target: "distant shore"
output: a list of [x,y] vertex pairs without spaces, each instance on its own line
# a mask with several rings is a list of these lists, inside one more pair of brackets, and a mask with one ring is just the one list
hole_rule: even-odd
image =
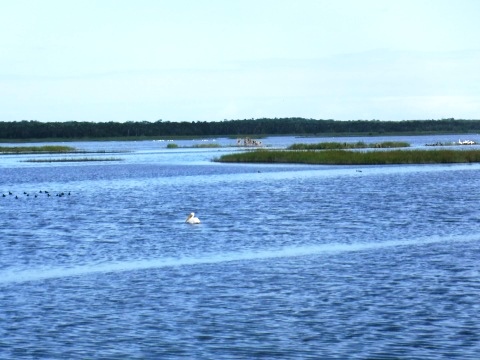
[[464,132],[428,131],[424,132],[341,132],[306,134],[261,134],[257,135],[253,134],[231,135],[193,135],[189,136],[183,135],[173,136],[175,135],[161,136],[138,136],[84,137],[73,137],[65,138],[61,137],[49,138],[20,138],[10,139],[0,138],[0,143],[56,143],[63,142],[67,143],[72,142],[94,142],[137,141],[159,141],[192,140],[226,138],[236,142],[237,137],[244,138],[261,139],[271,137],[279,137],[310,138],[349,138],[360,137],[371,138],[380,136],[385,137],[440,135],[467,135],[475,133],[470,131]]
[[43,122],[35,120],[9,121],[0,121],[0,141],[61,141],[132,141],[163,139],[229,137],[254,139],[267,136],[331,137],[346,136],[400,136],[447,134],[466,134],[473,133],[478,134],[480,130],[480,120],[472,119],[458,119],[452,118],[433,120],[360,120],[309,119],[298,117],[286,117],[282,118],[258,118],[215,121],[186,121],[176,122],[159,120],[152,122],[147,121],[105,122],[72,121],[58,122]]

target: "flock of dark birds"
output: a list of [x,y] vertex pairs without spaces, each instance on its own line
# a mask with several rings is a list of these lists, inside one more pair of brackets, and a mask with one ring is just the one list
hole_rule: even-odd
[[14,192],[9,191],[6,193],[2,193],[2,198],[10,198],[19,199],[22,197],[32,197],[36,198],[42,196],[51,197],[53,196],[58,197],[69,196],[72,194],[69,192],[60,192],[52,193],[48,191],[43,191],[41,190],[37,193],[29,193],[24,191],[23,193],[18,194],[12,193]]

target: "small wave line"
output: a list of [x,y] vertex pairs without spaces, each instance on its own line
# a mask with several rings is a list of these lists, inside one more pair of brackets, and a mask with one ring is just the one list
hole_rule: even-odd
[[403,246],[419,246],[450,241],[463,242],[480,240],[480,233],[462,236],[435,236],[410,240],[346,244],[337,243],[287,247],[276,249],[270,249],[255,251],[233,252],[214,254],[208,254],[198,257],[164,258],[124,261],[82,265],[70,267],[60,267],[29,269],[11,269],[0,272],[0,284],[20,283],[59,278],[82,276],[100,273],[109,273],[144,270],[172,267],[201,265],[240,261],[251,261],[269,259],[330,254],[349,252],[367,251]]

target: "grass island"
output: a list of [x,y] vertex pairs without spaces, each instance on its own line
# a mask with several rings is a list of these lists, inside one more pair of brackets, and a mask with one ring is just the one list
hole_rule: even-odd
[[[70,146],[48,145],[44,146],[24,146],[0,147],[0,155],[13,155],[28,154],[26,155],[35,154],[77,154],[100,153],[107,153],[107,151],[87,151],[79,150]],[[29,159],[22,162],[42,163],[63,162],[79,162],[102,161],[120,161],[124,159],[116,157],[65,157],[63,158]],[[115,153],[119,151],[111,151]]]
[[121,158],[115,158],[113,157],[105,158],[87,157],[84,157],[80,158],[69,158],[47,159],[33,159],[25,160],[22,162],[39,163],[54,163],[75,162],[98,162],[119,161],[123,161],[123,159]]
[[[410,146],[404,143],[394,143],[388,144],[382,143],[371,146],[364,144],[325,143],[321,144],[295,144],[284,150],[278,150],[258,149],[250,151],[223,155],[213,160],[217,162],[244,163],[282,163],[305,164],[336,165],[374,165],[397,164],[435,164],[458,163],[473,163],[480,162],[480,150],[476,149],[460,150],[443,149],[423,150],[397,149]],[[368,148],[383,148],[379,150],[353,150]],[[394,150],[384,150],[382,149],[394,146]]]
[[4,146],[0,146],[0,154],[50,154],[65,153],[69,153],[78,152],[76,148],[70,146],[50,145],[46,145],[44,146],[10,146],[12,147]]

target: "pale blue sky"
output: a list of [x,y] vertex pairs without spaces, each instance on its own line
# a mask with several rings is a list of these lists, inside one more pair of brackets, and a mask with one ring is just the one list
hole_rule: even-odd
[[0,121],[28,120],[53,121],[155,121],[159,119],[174,121],[207,121],[267,117],[298,117],[341,120],[368,119],[388,120],[457,118],[480,119],[480,0],[134,0],[0,0]]

